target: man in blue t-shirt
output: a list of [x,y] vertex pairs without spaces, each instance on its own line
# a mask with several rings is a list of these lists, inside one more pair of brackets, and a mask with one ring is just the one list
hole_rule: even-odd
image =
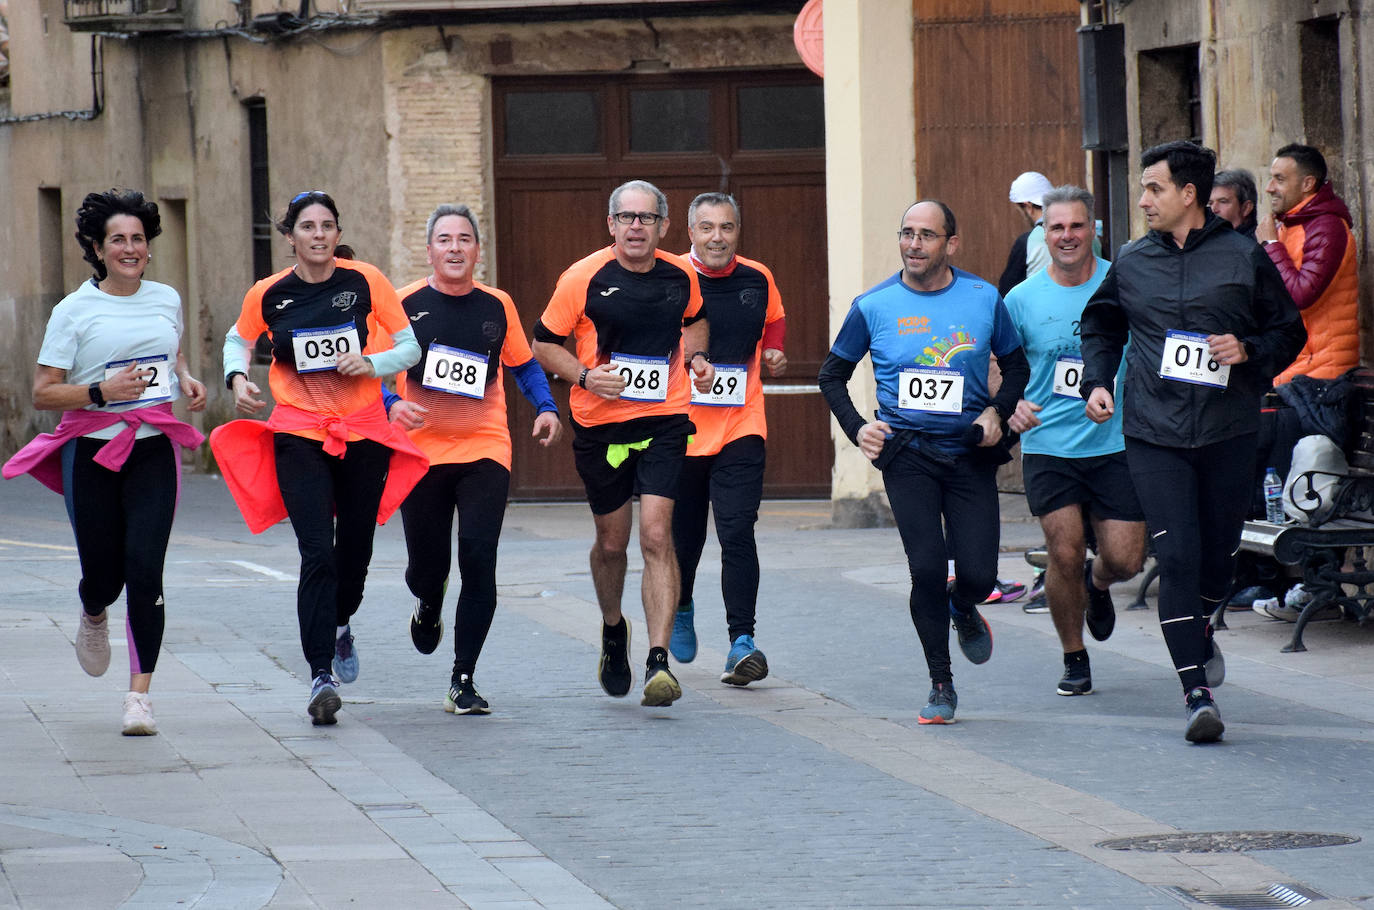
[[[906,209],[898,233],[902,270],[855,299],[819,375],[820,387],[843,432],[879,468],[908,560],[912,583],[908,607],[924,651],[932,684],[928,702],[918,715],[920,724],[951,723],[957,706],[949,657],[949,626],[952,620],[963,653],[974,664],[986,663],[992,652],[992,633],[976,607],[996,582],[1000,516],[994,472],[1007,459],[1003,425],[1023,392],[1030,371],[1003,301],[992,283],[951,266],[948,258],[959,248],[954,214],[943,203],[925,199]],[[870,356],[875,374],[878,412],[867,422],[851,400],[846,384],[865,355]],[[990,394],[987,381],[990,355],[998,358],[1003,383],[996,397]],[[946,592],[947,558],[955,559],[956,577],[952,594]]]
[[[1105,277],[1110,263],[1093,255],[1094,211],[1092,194],[1077,186],[1064,186],[1045,192],[1045,238],[1051,260],[1049,267],[1019,284],[1007,294],[1006,305],[1021,337],[1031,369],[1031,379],[1008,425],[1021,434],[1023,478],[1030,511],[1040,519],[1049,555],[1045,586],[1049,607],[1064,653],[1064,674],[1057,687],[1058,695],[1089,695],[1092,685],[1088,654],[1083,641],[1083,624],[1099,642],[1114,631],[1115,612],[1108,586],[1139,573],[1145,552],[1143,516],[1127,466],[1119,411],[1102,425],[1087,419],[1079,391],[1082,368],[1078,323],[1084,306]],[[1097,544],[1097,558],[1085,561],[1085,520],[1090,521]]]

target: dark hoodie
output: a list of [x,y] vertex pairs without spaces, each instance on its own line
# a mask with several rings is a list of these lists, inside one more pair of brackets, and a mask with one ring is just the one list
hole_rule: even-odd
[[[1306,339],[1301,317],[1273,264],[1260,247],[1208,211],[1203,227],[1190,231],[1181,250],[1170,235],[1153,231],[1125,246],[1085,308],[1080,327],[1084,368],[1081,390],[1085,400],[1096,386],[1111,388],[1125,345],[1130,340],[1124,386],[1115,397],[1123,412],[1123,434],[1163,446],[1195,448],[1258,431],[1259,402],[1274,376],[1294,359]],[[1231,367],[1226,389],[1160,378],[1166,331],[1234,335],[1244,343],[1249,359]]]

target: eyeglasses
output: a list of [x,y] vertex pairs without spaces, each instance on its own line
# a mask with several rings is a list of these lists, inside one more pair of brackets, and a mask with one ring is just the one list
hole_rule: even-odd
[[909,228],[904,228],[899,231],[897,235],[900,241],[908,243],[912,243],[919,238],[923,245],[928,245],[939,239],[948,238],[951,234],[941,234],[927,230],[923,230],[919,232]]
[[290,200],[289,204],[294,204],[304,199],[316,196],[324,196],[328,195],[324,191],[318,190],[312,190],[299,193]]
[[632,225],[637,219],[643,226],[652,226],[659,222],[663,216],[652,212],[634,212],[623,211],[614,213],[612,217],[620,224],[625,225]]

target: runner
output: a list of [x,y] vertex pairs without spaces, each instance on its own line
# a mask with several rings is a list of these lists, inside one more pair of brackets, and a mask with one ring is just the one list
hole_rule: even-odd
[[[669,668],[667,652],[681,583],[672,540],[672,511],[692,423],[688,417],[691,384],[701,392],[711,388],[716,373],[706,354],[709,336],[695,271],[657,248],[668,225],[666,196],[650,183],[635,179],[611,192],[607,222],[613,244],[571,265],[560,278],[551,301],[534,328],[533,353],[545,369],[576,382],[570,392],[575,460],[594,517],[595,539],[590,556],[591,570],[603,622],[598,678],[607,694],[623,698],[633,686],[629,663],[630,626],[620,611],[632,521],[631,495],[640,495],[640,548],[644,564],[641,592],[650,642],[641,704],[666,707],[681,696],[681,687]],[[576,339],[576,355],[563,347],[569,334]]]
[[359,659],[349,622],[361,603],[376,524],[387,520],[424,472],[428,462],[401,430],[387,422],[377,378],[414,365],[421,352],[393,287],[373,265],[334,257],[341,231],[336,204],[325,192],[309,191],[294,196],[276,226],[294,249],[296,265],[256,282],[246,294],[238,321],[225,334],[224,376],[240,414],[256,414],[266,407],[258,386],[248,378],[249,354],[257,338],[266,332],[273,348],[268,383],[276,405],[268,421],[236,420],[215,429],[210,440],[220,469],[252,532],[258,533],[289,515],[301,555],[297,603],[302,648],[313,680],[307,711],[316,725],[334,724],[341,704],[338,686],[358,679]]
[[767,431],[760,366],[766,364],[770,376],[781,376],[788,364],[784,353],[785,315],[772,273],[761,263],[737,256],[740,216],[737,202],[727,193],[705,193],[694,198],[687,212],[691,250],[682,258],[697,271],[705,316],[711,327],[709,359],[715,364],[716,378],[710,392],[693,392],[690,417],[697,430],[689,443],[673,516],[673,535],[682,584],[669,650],[684,664],[696,655],[693,586],[706,535],[708,510],[713,511],[722,560],[721,587],[731,645],[720,681],[741,686],[767,677],[768,662],[753,640],[760,572],[754,530],[762,495]]
[[461,583],[454,620],[454,664],[444,710],[458,714],[489,714],[491,708],[475,687],[473,675],[497,605],[496,569],[498,544],[510,485],[511,448],[501,364],[510,369],[522,393],[537,411],[532,434],[546,447],[559,439],[562,429],[549,386],[524,337],[513,301],[504,291],[474,281],[474,271],[481,258],[480,234],[475,217],[466,205],[438,206],[428,219],[426,251],[432,274],[401,289],[399,295],[424,356],[396,378],[398,395],[384,392],[391,421],[407,429],[412,442],[429,458],[430,468],[401,506],[408,556],[406,583],[417,600],[409,625],[411,639],[420,653],[433,654],[443,636],[442,608],[451,568],[450,538],[456,508],[459,521],[457,548]]
[[158,207],[135,190],[114,190],[87,195],[76,215],[77,239],[96,275],[53,307],[38,356],[33,387],[34,408],[64,412],[55,431],[35,438],[4,465],[4,478],[28,473],[64,497],[76,540],[81,576],[78,590],[82,605],[75,644],[79,665],[91,676],[102,676],[110,662],[108,608],[124,590],[127,604],[126,629],[130,667],[129,692],[124,696],[123,735],[150,735],[158,732],[148,695],[165,628],[163,568],[179,491],[181,446],[198,447],[204,436],[172,415],[172,402],[184,397],[191,411],[203,411],[207,400],[205,385],[190,376],[180,345],[183,323],[181,300],[172,287],[144,279],[150,243],[161,231]]

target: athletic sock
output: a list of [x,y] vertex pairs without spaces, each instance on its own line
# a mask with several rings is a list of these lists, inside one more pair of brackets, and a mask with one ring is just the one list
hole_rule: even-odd
[[650,649],[646,663],[646,668],[666,667],[668,663],[667,649],[660,647],[654,647]]

